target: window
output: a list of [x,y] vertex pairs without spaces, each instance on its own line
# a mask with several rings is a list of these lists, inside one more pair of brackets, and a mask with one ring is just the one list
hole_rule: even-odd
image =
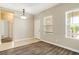
[[44,32],[47,33],[53,33],[53,16],[47,16],[45,17],[44,18],[44,22],[43,20],[44,24]]
[[76,10],[72,11],[66,12],[66,37],[69,38],[79,39],[79,10]]

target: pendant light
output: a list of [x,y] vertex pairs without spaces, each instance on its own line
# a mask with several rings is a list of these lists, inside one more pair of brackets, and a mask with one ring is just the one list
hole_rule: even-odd
[[23,14],[21,15],[21,19],[26,19],[27,17],[25,15],[25,9],[23,9]]

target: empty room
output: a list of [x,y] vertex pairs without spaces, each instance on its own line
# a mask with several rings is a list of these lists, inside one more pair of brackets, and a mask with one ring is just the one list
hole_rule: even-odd
[[79,55],[79,3],[0,3],[0,55]]

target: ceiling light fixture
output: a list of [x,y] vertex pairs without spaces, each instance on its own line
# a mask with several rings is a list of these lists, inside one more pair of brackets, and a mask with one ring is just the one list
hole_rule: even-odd
[[21,15],[21,19],[26,19],[27,18],[25,14],[25,9],[23,9],[23,14]]

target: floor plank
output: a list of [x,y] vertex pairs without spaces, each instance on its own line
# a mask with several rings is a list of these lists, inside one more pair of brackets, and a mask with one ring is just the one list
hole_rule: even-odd
[[10,49],[3,51],[0,52],[0,55],[79,55],[79,53],[74,52],[60,47],[54,45],[41,41],[34,43],[27,45],[26,45],[19,47],[11,49]]

